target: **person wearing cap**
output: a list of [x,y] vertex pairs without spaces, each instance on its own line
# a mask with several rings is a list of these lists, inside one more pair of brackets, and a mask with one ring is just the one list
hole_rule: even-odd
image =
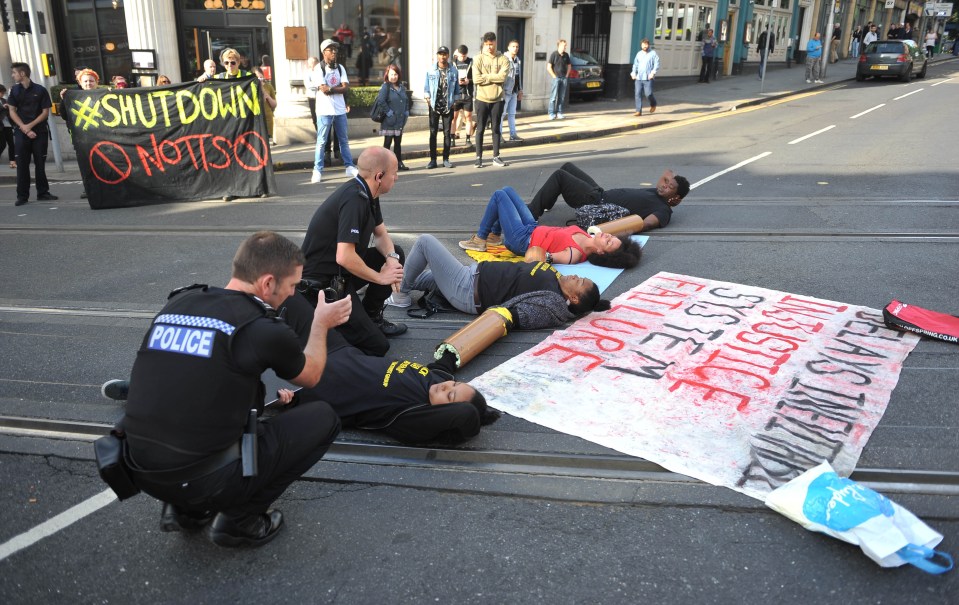
[[427,72],[424,87],[424,97],[429,106],[429,115],[430,135],[429,139],[430,161],[426,168],[432,169],[437,167],[437,133],[441,122],[444,136],[443,159],[444,168],[452,168],[453,164],[449,161],[449,156],[452,145],[451,128],[454,113],[453,108],[454,100],[460,95],[460,88],[457,70],[450,65],[449,60],[450,50],[445,46],[440,46],[437,51],[437,60],[433,67]]
[[349,82],[346,71],[337,61],[338,44],[331,39],[326,39],[320,45],[322,60],[314,69],[319,71],[320,77],[315,79],[319,84],[316,97],[317,127],[317,141],[315,149],[315,160],[311,183],[320,183],[325,162],[324,151],[327,139],[333,130],[336,135],[342,160],[346,168],[347,177],[355,177],[358,173],[350,151],[347,127],[347,109],[345,97],[349,89]]

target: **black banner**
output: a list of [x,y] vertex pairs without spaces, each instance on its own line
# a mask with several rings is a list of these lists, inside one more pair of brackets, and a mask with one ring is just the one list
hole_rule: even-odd
[[179,201],[218,199],[223,196],[256,197],[276,190],[264,114],[264,103],[258,80],[252,76],[247,78],[188,83],[158,87],[111,90],[69,90],[64,99],[64,116],[71,131],[80,169],[91,209],[113,208]]

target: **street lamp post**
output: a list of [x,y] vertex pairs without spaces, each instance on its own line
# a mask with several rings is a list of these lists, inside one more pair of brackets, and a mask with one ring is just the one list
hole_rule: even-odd
[[823,37],[825,39],[827,35],[829,42],[828,47],[824,42],[823,47],[825,56],[822,61],[821,78],[825,81],[829,59],[831,55],[832,37],[832,33],[834,28],[836,7],[836,0],[832,0],[831,4],[826,32]]

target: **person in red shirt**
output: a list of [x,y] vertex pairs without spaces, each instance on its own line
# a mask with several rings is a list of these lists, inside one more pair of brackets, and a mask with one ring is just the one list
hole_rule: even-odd
[[629,268],[638,264],[642,249],[627,237],[616,237],[606,233],[591,235],[577,226],[559,227],[539,226],[520,196],[511,187],[506,187],[492,194],[477,233],[468,240],[459,242],[459,246],[465,250],[486,251],[488,243],[496,244],[501,241],[512,253],[524,256],[527,261],[545,261],[550,263],[575,264],[589,259],[593,264],[617,268]]

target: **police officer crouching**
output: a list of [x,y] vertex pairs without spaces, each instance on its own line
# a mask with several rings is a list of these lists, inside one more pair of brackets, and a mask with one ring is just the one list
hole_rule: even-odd
[[340,430],[340,421],[326,402],[308,402],[268,420],[257,422],[250,412],[262,408],[264,396],[261,374],[268,368],[293,384],[308,387],[317,385],[326,364],[326,332],[347,320],[351,309],[349,298],[327,305],[321,298],[313,315],[310,336],[304,349],[293,330],[273,310],[293,292],[301,277],[304,258],[298,246],[274,232],[255,233],[242,244],[234,257],[232,278],[225,288],[196,285],[174,291],[144,338],[132,370],[125,413],[115,431],[125,438],[124,459],[134,486],[164,502],[160,528],[165,531],[200,529],[212,519],[209,536],[218,546],[259,546],[271,540],[282,526],[282,513],[269,508],[288,486],[321,459]]

